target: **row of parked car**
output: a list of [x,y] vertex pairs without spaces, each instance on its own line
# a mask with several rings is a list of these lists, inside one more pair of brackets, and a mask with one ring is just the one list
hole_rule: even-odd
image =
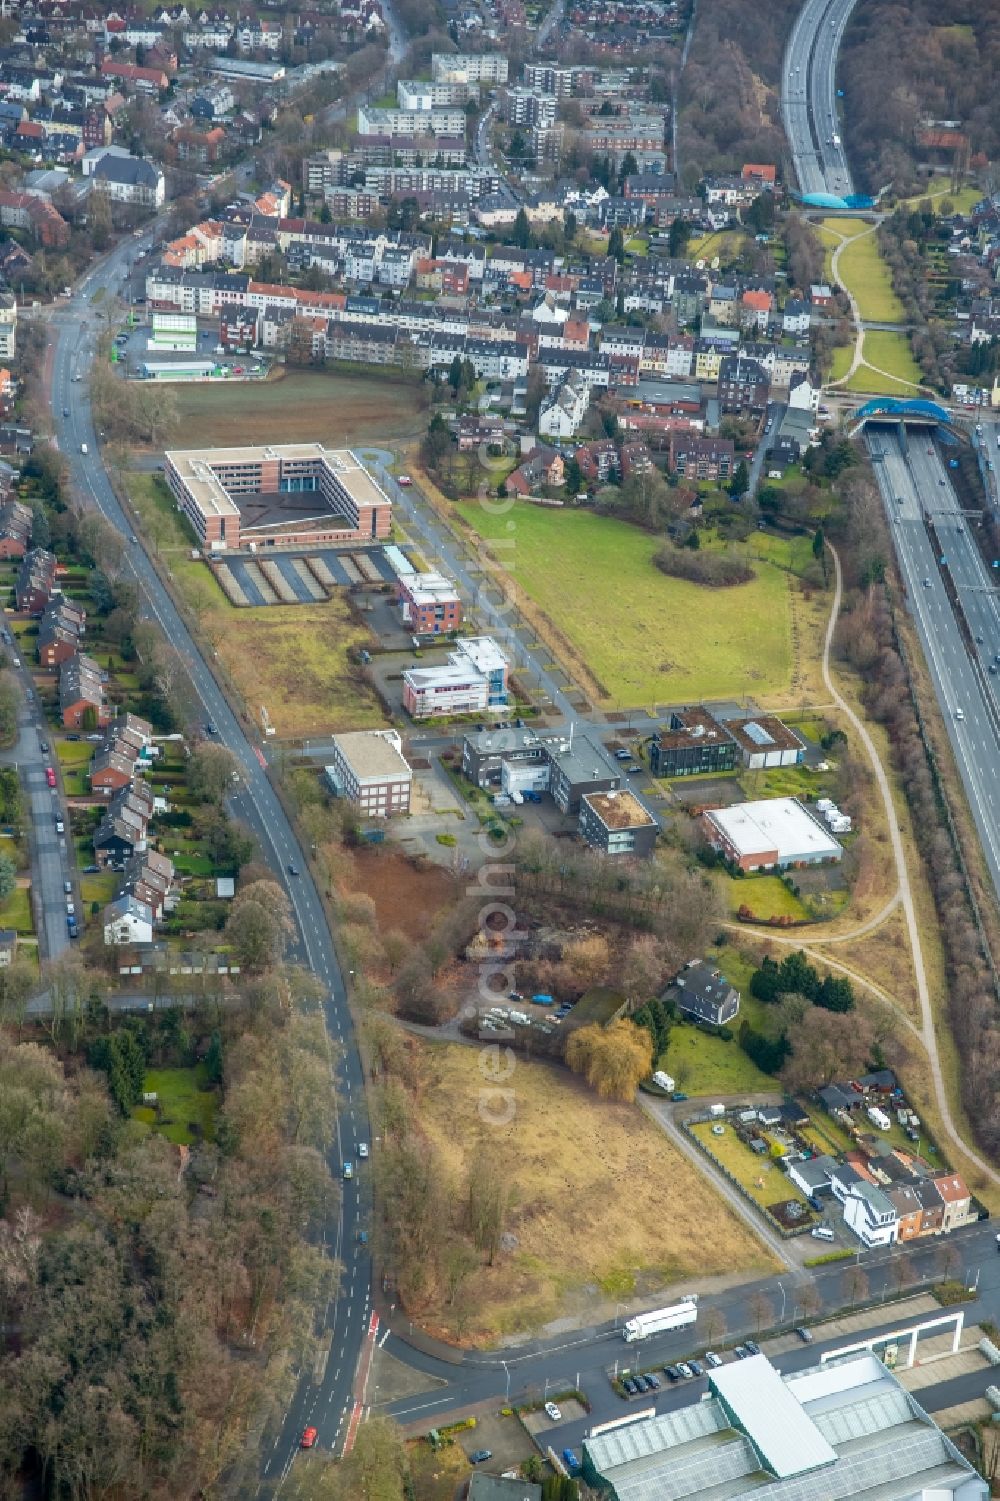
[[[724,1363],[722,1356],[711,1350],[707,1350],[701,1362],[695,1358],[663,1366],[663,1372],[672,1384],[706,1375],[706,1369],[716,1368]],[[626,1394],[631,1397],[645,1392],[659,1390],[661,1385],[659,1378],[654,1372],[624,1378],[622,1384]],[[735,1359],[740,1360],[762,1353],[759,1345],[754,1339],[748,1339],[736,1346],[733,1352]],[[803,1343],[811,1343],[814,1335],[807,1327],[799,1326],[794,1331]]]

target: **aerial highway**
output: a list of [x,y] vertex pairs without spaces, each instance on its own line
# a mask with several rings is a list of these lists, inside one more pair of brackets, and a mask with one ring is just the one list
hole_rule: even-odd
[[[183,662],[193,704],[239,764],[239,785],[231,801],[232,812],[255,834],[263,855],[287,893],[297,926],[297,941],[290,956],[317,976],[326,990],[325,1017],[335,1053],[334,1072],[340,1103],[337,1137],[330,1154],[331,1172],[339,1180],[344,1161],[359,1162],[358,1146],[371,1140],[362,1068],[346,996],[325,913],[294,831],[265,773],[262,752],[235,715],[142,546],[111,485],[90,408],[88,382],[97,317],[90,316],[93,297],[118,292],[130,260],[147,248],[158,231],[155,226],[139,240],[127,240],[94,266],[53,319],[54,339],[51,397],[56,442],[65,457],[71,489],[78,502],[99,510],[124,539],[124,566],[137,582],[144,615],[158,623]],[[294,1458],[304,1426],[317,1426],[320,1445],[335,1450],[353,1405],[355,1374],[370,1312],[371,1270],[369,1253],[357,1237],[366,1187],[360,1175],[343,1184],[342,1202],[324,1237],[330,1252],[342,1264],[341,1290],[325,1313],[324,1339],[329,1340],[331,1353],[318,1384],[308,1372],[300,1382],[277,1436],[270,1437],[262,1465],[267,1476],[281,1475]]]
[[[915,623],[995,889],[1000,893],[1000,710],[996,686],[1000,679],[988,671],[1000,649],[1000,616],[995,588],[990,580],[939,453],[926,430],[911,431],[903,444],[896,430],[868,427],[867,442],[895,542],[909,607]],[[969,635],[964,635],[949,592],[949,583],[966,618]],[[933,526],[936,547],[927,525]]]
[[790,145],[798,184],[803,195],[825,194],[843,197],[854,191],[841,138],[836,105],[836,63],[842,37],[856,0],[806,0],[796,19],[785,51],[781,84],[782,119]]

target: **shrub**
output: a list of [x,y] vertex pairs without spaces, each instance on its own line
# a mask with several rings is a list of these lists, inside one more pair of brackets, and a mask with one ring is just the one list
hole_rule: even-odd
[[684,579],[706,587],[725,588],[747,583],[754,579],[755,571],[746,558],[728,554],[697,551],[668,544],[656,553],[653,560],[656,566],[667,575]]

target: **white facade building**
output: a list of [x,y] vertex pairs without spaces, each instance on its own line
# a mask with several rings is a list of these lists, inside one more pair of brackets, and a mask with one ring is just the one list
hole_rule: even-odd
[[412,771],[402,754],[400,737],[394,730],[345,733],[333,737],[333,760],[325,769],[327,780],[336,792],[356,804],[365,816],[382,818],[409,812],[412,781]]

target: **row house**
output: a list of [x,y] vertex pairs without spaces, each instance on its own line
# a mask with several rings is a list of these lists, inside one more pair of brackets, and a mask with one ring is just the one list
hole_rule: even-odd
[[54,593],[47,603],[40,622],[36,646],[39,663],[43,668],[54,669],[77,653],[85,633],[86,613],[83,608],[60,593]]
[[171,860],[159,852],[147,849],[130,857],[126,862],[118,887],[117,896],[132,896],[150,908],[154,922],[160,921],[173,904],[174,868]]
[[31,508],[14,499],[6,499],[0,505],[0,560],[22,559],[30,546],[33,523],[33,513]]
[[707,438],[688,433],[674,432],[670,438],[669,460],[670,470],[683,478],[719,482],[731,477],[735,468],[735,446],[731,439]]
[[770,383],[767,372],[759,362],[738,354],[726,356],[722,361],[719,370],[718,382],[720,406],[723,414],[747,414],[759,417],[766,409],[769,397]]
[[24,554],[15,584],[15,602],[17,611],[31,615],[41,615],[45,608],[54,589],[58,564],[54,554],[43,549],[34,548]]
[[59,711],[61,724],[68,729],[84,729],[92,715],[94,729],[106,726],[112,715],[104,695],[104,674],[96,661],[83,653],[77,652],[61,662],[59,678]]
[[692,375],[695,341],[691,336],[683,334],[670,335],[647,332],[642,352],[639,358],[639,377],[648,376],[686,380]]

